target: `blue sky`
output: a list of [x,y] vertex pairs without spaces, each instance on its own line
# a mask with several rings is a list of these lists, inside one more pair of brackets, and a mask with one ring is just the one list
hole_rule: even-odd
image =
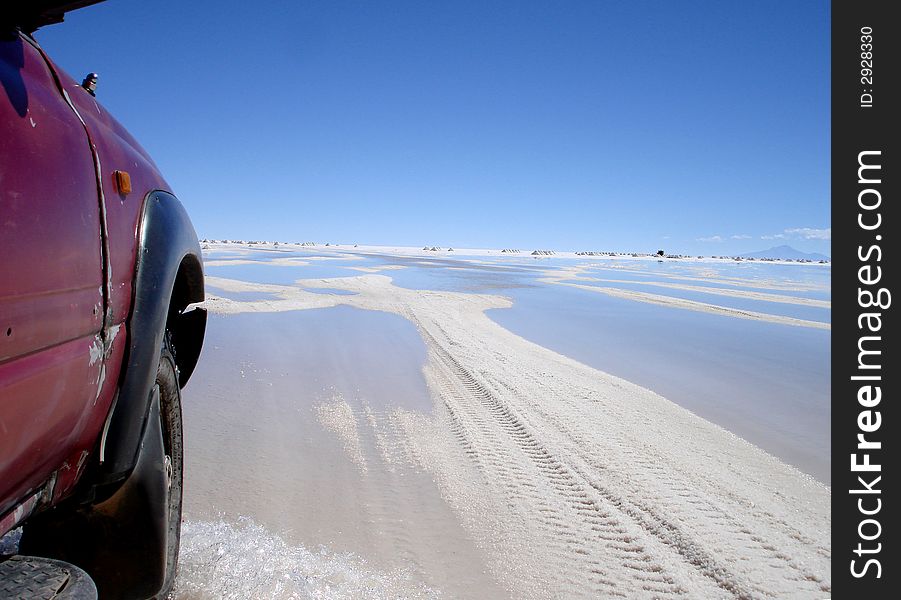
[[652,251],[719,254],[758,250],[786,243],[802,250],[830,253],[830,15],[828,2],[646,2],[437,2],[111,1],[70,14],[65,23],[41,29],[36,36],[57,63],[78,79],[90,70],[100,72],[98,97],[148,149],[190,212],[200,237],[343,243]]

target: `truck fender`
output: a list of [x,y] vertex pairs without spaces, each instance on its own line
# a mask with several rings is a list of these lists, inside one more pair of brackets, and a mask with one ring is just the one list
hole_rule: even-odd
[[120,381],[118,397],[111,410],[100,446],[99,484],[119,482],[131,472],[137,462],[141,438],[150,407],[150,398],[160,356],[163,337],[167,328],[171,332],[180,387],[184,387],[198,361],[206,327],[206,311],[201,308],[185,309],[204,300],[204,283],[201,251],[195,231],[185,210],[175,196],[163,191],[152,191],[145,199],[140,223],[132,308],[128,326],[128,344]]

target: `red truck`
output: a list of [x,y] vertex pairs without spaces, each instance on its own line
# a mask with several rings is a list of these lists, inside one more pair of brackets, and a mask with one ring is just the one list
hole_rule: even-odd
[[206,326],[206,311],[193,306],[205,298],[201,250],[189,217],[148,154],[95,98],[96,77],[77,82],[55,65],[32,36],[37,28],[62,21],[66,12],[99,0],[10,2],[0,9],[0,294],[0,536],[22,527],[16,556],[0,557],[0,595],[33,596],[15,587],[23,572],[46,575],[57,588],[54,597],[91,597],[94,583],[101,598],[164,598],[173,585],[178,555],[183,483],[181,393],[198,360]]

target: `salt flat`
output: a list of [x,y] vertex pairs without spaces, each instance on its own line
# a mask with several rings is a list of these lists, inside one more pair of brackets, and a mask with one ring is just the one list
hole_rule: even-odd
[[[278,550],[286,560],[279,595],[353,597],[365,588],[372,597],[676,597],[821,597],[829,592],[830,488],[786,462],[658,394],[519,336],[487,315],[513,307],[515,291],[557,284],[540,281],[551,261],[537,268],[526,257],[453,258],[368,249],[355,253],[343,247],[335,251],[376,262],[341,271],[341,276],[305,278],[300,255],[281,264],[298,277],[291,283],[228,277],[228,267],[209,268],[211,334],[220,348],[236,339],[248,353],[209,351],[185,396],[186,429],[195,438],[188,460],[186,553],[191,557],[179,589],[187,597],[214,589],[219,550],[228,555],[234,536]],[[823,290],[818,277],[792,284],[791,277],[731,278],[700,263],[667,274],[779,289],[779,295]],[[241,360],[252,362],[252,382],[235,374]],[[241,577],[247,594],[271,589]],[[792,324],[767,323],[769,328],[803,329]],[[392,375],[386,364],[407,365]],[[484,266],[474,274],[459,266]]]

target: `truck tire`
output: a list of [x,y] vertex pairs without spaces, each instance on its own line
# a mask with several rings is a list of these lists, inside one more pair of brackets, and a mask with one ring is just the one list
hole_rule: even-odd
[[180,540],[183,494],[183,432],[180,389],[174,351],[171,341],[171,334],[167,330],[164,340],[157,373],[156,382],[160,392],[160,416],[168,489],[168,528],[166,556],[166,575],[163,587],[155,598],[165,599],[171,591],[176,578]]

